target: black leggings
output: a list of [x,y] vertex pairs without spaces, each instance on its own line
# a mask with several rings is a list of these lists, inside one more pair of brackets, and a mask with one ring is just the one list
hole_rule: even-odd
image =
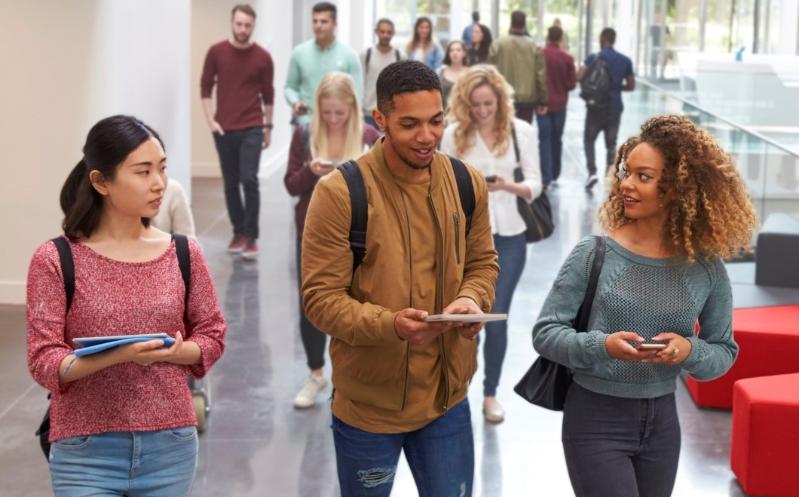
[[576,497],[670,497],[674,486],[680,450],[681,435],[674,394],[651,399],[630,399],[598,394],[573,383],[567,395],[563,416],[562,438],[568,471]]
[[301,261],[302,239],[298,238],[296,251],[297,269],[297,275],[300,298],[300,330],[302,342],[306,353],[308,367],[312,370],[321,369],[324,365],[324,355],[326,344],[326,335],[315,327],[308,319],[305,314],[303,305],[301,288],[302,284],[301,271]]

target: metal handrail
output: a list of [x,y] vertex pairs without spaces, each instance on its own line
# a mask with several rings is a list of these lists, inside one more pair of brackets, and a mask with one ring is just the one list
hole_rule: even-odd
[[675,99],[717,119],[724,122],[773,146],[798,159],[799,159],[799,154],[774,140],[746,127],[727,118],[721,116],[702,107],[697,104],[678,95],[664,89],[642,78],[643,79],[637,79],[636,83],[640,83],[669,97]]

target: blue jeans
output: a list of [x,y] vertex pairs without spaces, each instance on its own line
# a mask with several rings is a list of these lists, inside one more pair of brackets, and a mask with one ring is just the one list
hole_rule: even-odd
[[180,497],[188,495],[196,472],[198,449],[197,431],[193,426],[150,432],[114,432],[67,438],[52,443],[50,455],[50,468],[54,497],[108,497],[117,496],[138,497]]
[[[498,254],[498,263],[501,269],[496,284],[495,301],[491,313],[507,313],[510,309],[512,298],[526,262],[526,244],[525,233],[507,237],[494,234],[494,244]],[[495,396],[501,373],[502,366],[507,346],[507,321],[486,322],[485,329],[485,343],[483,347],[485,369],[484,374],[484,396]]]
[[538,138],[540,167],[542,175],[542,182],[545,187],[549,185],[553,178],[553,152],[551,143],[553,130],[553,121],[549,113],[543,114],[536,113],[537,126],[538,130]]
[[[259,226],[260,196],[258,174],[264,134],[261,127],[241,130],[226,131],[224,135],[217,133],[213,135],[221,166],[227,210],[235,235],[258,238]],[[244,198],[242,202],[242,190]]]
[[371,433],[352,427],[334,416],[332,422],[341,497],[388,497],[391,492],[400,455],[403,450],[413,475],[420,497],[470,497],[472,493],[474,466],[474,447],[469,404],[467,399],[450,409],[443,415],[423,428],[412,432],[392,434]]
[[[548,182],[546,179],[546,173],[542,172],[545,176],[545,185],[552,181],[556,181],[559,177],[562,169],[562,137],[564,132],[566,117],[566,110],[559,112],[548,112],[547,117],[551,124],[550,144],[551,152],[551,170]],[[540,126],[541,119],[538,124]]]
[[568,471],[576,497],[670,497],[677,473],[681,435],[674,394],[651,399],[629,399],[599,394],[572,383],[565,401],[562,429],[562,438]]

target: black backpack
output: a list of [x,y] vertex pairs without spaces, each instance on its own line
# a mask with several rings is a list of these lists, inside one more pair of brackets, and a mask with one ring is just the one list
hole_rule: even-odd
[[612,81],[607,61],[598,54],[588,67],[586,72],[580,83],[580,97],[586,101],[587,105],[594,107],[603,107],[608,105],[611,100],[611,91]]
[[[63,237],[57,237],[52,240],[58,250],[66,298],[66,313],[70,311],[75,289],[75,279],[73,255],[68,241]],[[187,315],[191,273],[191,265],[188,238],[184,235],[173,234],[172,238],[175,243],[178,262],[184,286],[184,321]],[[50,410],[49,406],[35,434],[39,437],[40,446],[45,456],[49,462],[50,446],[49,438],[50,422]],[[51,395],[47,394],[49,400]]]
[[[356,162],[352,160],[338,166],[347,183],[350,196],[352,214],[349,236],[350,247],[353,255],[353,274],[366,255],[366,234],[368,218],[368,208],[366,191],[362,174]],[[466,166],[460,160],[449,157],[455,176],[462,208],[466,216],[466,229],[467,235],[470,227],[472,215],[475,207],[475,197],[471,177]]]

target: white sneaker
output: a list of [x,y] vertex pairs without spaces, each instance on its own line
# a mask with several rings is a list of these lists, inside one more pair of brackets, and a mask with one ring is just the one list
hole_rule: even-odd
[[313,406],[319,393],[327,386],[328,381],[322,376],[316,376],[310,375],[294,399],[294,406],[298,408],[307,408]]
[[494,400],[490,402],[484,402],[483,406],[483,410],[484,416],[486,420],[492,423],[499,423],[504,422],[505,412],[501,404],[498,401]]
[[598,178],[595,174],[591,174],[588,178],[585,185],[586,190],[591,190],[596,183],[598,182]]

